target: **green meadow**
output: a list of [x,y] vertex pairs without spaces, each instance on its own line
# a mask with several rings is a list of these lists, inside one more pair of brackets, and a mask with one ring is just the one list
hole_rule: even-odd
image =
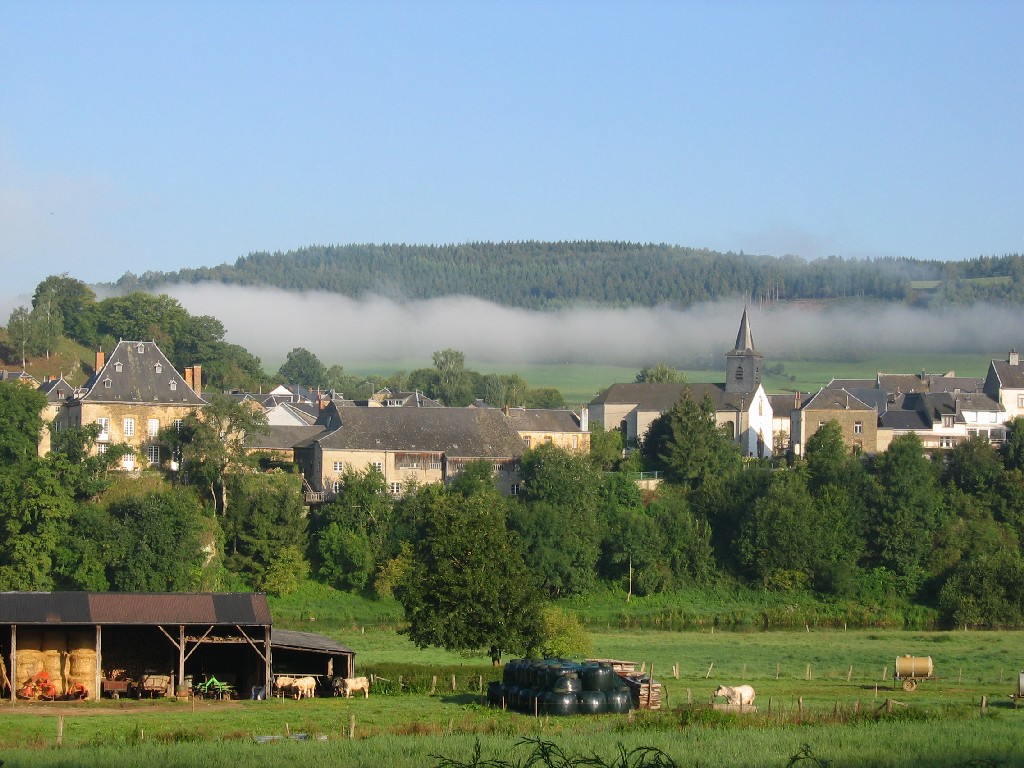
[[[777,632],[684,632],[609,629],[592,631],[595,657],[631,660],[644,666],[662,685],[666,704],[661,711],[637,711],[629,715],[537,717],[486,707],[481,691],[501,674],[483,658],[417,648],[392,627],[368,624],[328,633],[357,650],[359,673],[384,676],[370,698],[250,701],[142,701],[0,704],[0,757],[5,766],[220,765],[389,766],[483,765],[486,759],[524,766],[531,749],[522,739],[541,739],[574,757],[595,756],[608,766],[623,748],[658,747],[679,766],[786,766],[799,755],[836,766],[947,766],[1024,764],[1024,708],[1016,710],[1011,699],[1024,656],[1024,632],[925,632],[824,629]],[[757,713],[736,714],[712,710],[708,705],[716,685],[748,683],[757,689]],[[908,694],[892,678],[897,655],[932,656],[936,674]],[[56,745],[62,716],[62,745]],[[478,743],[481,762],[472,761]]]
[[[778,393],[790,391],[815,392],[834,378],[874,378],[877,373],[918,373],[923,370],[932,373],[956,372],[960,376],[984,377],[990,360],[1003,357],[1007,350],[992,350],[979,354],[921,354],[877,355],[869,351],[843,348],[835,361],[807,360],[796,349],[781,357],[765,357],[764,385],[769,393]],[[520,374],[533,387],[555,387],[560,391],[569,407],[589,402],[601,391],[612,384],[633,382],[638,371],[637,367],[581,363],[496,365],[467,360],[466,367],[481,373]],[[397,370],[407,371],[432,365],[429,360],[408,360],[397,363],[346,363],[346,371],[357,371],[365,375],[389,375]],[[718,370],[696,370],[684,368],[687,380],[694,383],[711,383],[721,381],[725,373]],[[780,364],[782,373],[773,372]]]

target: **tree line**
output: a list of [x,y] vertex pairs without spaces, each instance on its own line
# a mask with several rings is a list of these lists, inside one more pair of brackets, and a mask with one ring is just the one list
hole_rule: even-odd
[[246,286],[270,286],[292,291],[328,291],[352,297],[377,294],[420,300],[462,294],[513,307],[548,309],[580,304],[615,306],[666,306],[683,307],[736,295],[750,296],[754,301],[863,299],[925,306],[990,301],[1018,304],[1024,301],[1024,256],[1012,254],[953,262],[899,258],[845,259],[837,256],[808,260],[794,256],[774,257],[667,245],[596,241],[554,242],[525,241],[496,243],[482,242],[440,246],[387,244],[317,245],[284,252],[254,252],[229,264],[168,272],[126,273],[112,287],[124,292],[155,289],[167,283],[213,282]]

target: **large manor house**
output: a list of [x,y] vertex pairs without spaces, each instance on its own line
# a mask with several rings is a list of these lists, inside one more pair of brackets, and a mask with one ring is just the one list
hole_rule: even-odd
[[[383,390],[367,400],[350,400],[337,393],[281,386],[268,393],[229,393],[238,401],[266,413],[268,433],[250,436],[246,447],[296,463],[302,473],[308,502],[324,501],[336,493],[346,472],[376,468],[396,496],[410,484],[449,482],[469,462],[483,460],[493,464],[497,484],[507,494],[519,493],[519,462],[526,449],[548,443],[576,452],[589,452],[591,422],[621,432],[628,451],[638,445],[652,422],[686,396],[711,402],[717,424],[739,445],[744,457],[763,458],[788,454],[802,455],[809,439],[825,423],[836,421],[850,450],[869,454],[884,451],[895,436],[916,433],[927,450],[946,450],[974,436],[998,444],[1004,439],[1006,422],[1024,414],[1024,374],[1017,351],[1011,351],[1006,360],[992,360],[984,378],[959,377],[954,374],[878,374],[872,379],[835,379],[815,393],[767,394],[762,383],[762,355],[756,350],[748,311],[744,308],[734,347],[726,353],[725,382],[712,384],[654,383],[615,383],[575,411],[485,406],[447,407],[416,392]],[[40,383],[23,372],[0,371],[0,377],[37,387],[48,397],[43,419],[59,427],[99,424],[96,450],[104,453],[109,445],[126,444],[133,450],[122,459],[122,469],[130,471],[154,464],[175,469],[159,434],[205,404],[212,393],[204,392],[200,365],[177,372],[153,341],[120,341],[108,356],[98,351],[93,374],[83,386],[76,388],[60,377]],[[50,449],[46,429],[38,447],[43,455]]]

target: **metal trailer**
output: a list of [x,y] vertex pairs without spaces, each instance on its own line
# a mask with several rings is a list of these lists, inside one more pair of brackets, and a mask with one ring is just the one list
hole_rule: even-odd
[[935,679],[933,661],[931,657],[917,657],[909,655],[897,656],[895,668],[894,681],[901,682],[904,690],[908,692],[913,692],[920,681]]

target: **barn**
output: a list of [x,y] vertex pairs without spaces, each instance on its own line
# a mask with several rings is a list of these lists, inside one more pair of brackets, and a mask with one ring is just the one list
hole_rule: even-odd
[[176,687],[213,677],[232,686],[242,696],[251,690],[266,686],[273,676],[275,649],[280,641],[279,654],[286,669],[317,670],[319,674],[349,674],[354,668],[354,652],[319,635],[274,630],[265,594],[256,593],[178,593],[0,592],[0,661],[0,688],[7,688],[12,701],[27,681],[44,672],[59,697],[84,689],[88,698],[125,691],[125,681],[132,680],[137,692],[152,695],[174,692]]

